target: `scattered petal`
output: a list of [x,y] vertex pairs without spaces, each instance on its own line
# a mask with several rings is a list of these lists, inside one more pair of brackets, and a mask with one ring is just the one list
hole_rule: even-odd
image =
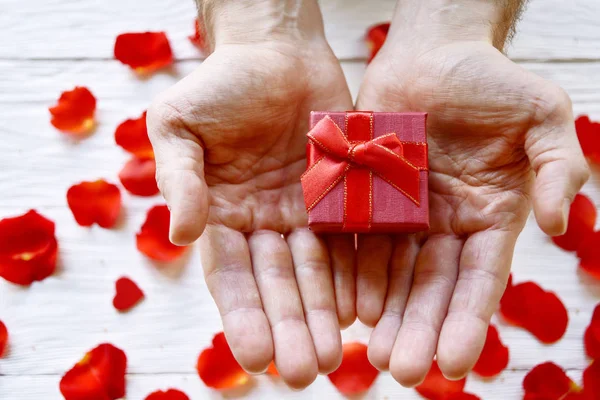
[[116,292],[113,302],[113,306],[120,312],[127,311],[136,305],[145,297],[143,292],[134,281],[126,277],[122,277],[117,280],[115,284]]
[[51,124],[59,130],[67,133],[80,134],[86,133],[91,131],[95,124],[94,117],[96,106],[96,100],[92,93],[85,87],[76,87],[72,90],[63,92],[55,106],[49,108],[52,117]]
[[186,246],[176,246],[170,242],[169,237],[170,212],[166,205],[156,205],[148,211],[146,220],[142,226],[140,231],[137,235],[137,247],[140,252],[152,259],[165,262],[172,261],[182,256],[186,249]]
[[600,359],[600,303],[595,307],[590,324],[587,328],[584,335],[584,341],[586,353],[590,358],[595,359]]
[[125,33],[117,36],[114,48],[114,54],[115,58],[124,64],[129,66],[140,74],[145,74],[150,73],[169,65],[173,62],[173,54],[167,37],[164,32],[146,32],[142,33]]
[[600,123],[598,122],[591,121],[588,116],[582,115],[576,119],[575,124],[577,135],[584,154],[589,160],[595,163],[600,162]]
[[567,376],[562,368],[551,362],[547,362],[535,366],[525,377],[523,381],[523,388],[525,392],[524,399],[530,400],[539,399],[556,400],[563,399],[569,392],[579,392],[580,388]]
[[463,392],[466,382],[466,378],[458,380],[452,381],[444,377],[436,361],[434,360],[430,369],[424,381],[419,385],[415,387],[415,390],[422,396],[430,400],[445,400],[452,395],[455,395]]
[[63,376],[60,382],[60,391],[66,400],[115,400],[125,397],[126,388],[125,385],[125,375],[127,362],[126,353],[110,344],[102,344],[89,352],[70,370]]
[[583,392],[585,396],[586,400],[589,399],[589,400],[600,399],[600,360],[595,360],[583,371]]
[[119,173],[119,179],[127,191],[134,195],[148,197],[158,194],[159,192],[155,176],[156,172],[156,161],[152,158],[142,158],[134,157],[127,162]]
[[274,362],[272,361],[271,361],[266,372],[267,374],[275,377],[279,377],[279,374]]
[[98,180],[93,182],[82,182],[71,187],[67,192],[67,202],[77,223],[82,226],[90,226],[95,223],[104,228],[110,228],[114,226],[120,213],[121,207],[121,194],[119,188],[115,185],[102,180]]
[[200,20],[198,18],[194,18],[194,34],[189,36],[188,37],[191,43],[195,46],[202,51],[206,51],[206,42]]
[[498,374],[505,369],[509,361],[509,349],[501,341],[496,327],[490,324],[488,330],[485,344],[481,354],[476,364],[473,368],[474,372],[483,377],[492,377]]
[[169,389],[166,391],[156,391],[148,395],[144,400],[189,400],[189,397],[184,393],[178,390],[174,389]]
[[591,233],[585,237],[581,245],[579,246],[577,254],[580,259],[579,267],[584,271],[596,279],[600,279],[600,231]]
[[204,383],[209,387],[220,390],[230,389],[244,385],[249,381],[249,375],[242,368],[235,359],[227,342],[224,333],[222,332],[215,335],[212,342],[212,346],[203,350],[198,358],[197,369],[199,376]]
[[3,356],[7,348],[8,338],[8,331],[6,326],[1,320],[0,322],[0,358]]
[[55,272],[58,249],[58,245],[55,235],[55,224],[34,210],[31,210],[25,214],[17,217],[7,218],[0,220],[0,277],[10,282],[21,285],[29,285],[35,281],[41,281]]
[[464,392],[457,392],[459,393],[454,393],[443,399],[446,400],[482,400],[477,396],[473,394]]
[[552,237],[553,242],[563,249],[569,251],[577,251],[582,244],[585,238],[593,233],[597,215],[596,207],[588,197],[580,193],[575,196],[571,205],[569,214],[567,231],[561,236]]
[[327,376],[338,391],[345,395],[351,395],[361,393],[367,391],[373,384],[379,373],[377,369],[370,364],[367,355],[367,346],[361,343],[355,342],[343,344],[343,357],[342,362],[338,369]]
[[115,142],[125,150],[138,157],[143,158],[153,158],[154,154],[152,146],[148,136],[146,120],[146,111],[144,111],[140,117],[136,119],[128,119],[120,124],[115,131]]
[[370,51],[370,55],[368,61],[369,64],[379,51],[383,45],[385,41],[390,27],[390,23],[386,22],[370,27],[367,31],[366,35],[365,40]]
[[556,342],[563,336],[566,331],[568,323],[568,314],[564,305],[554,292],[546,291],[534,282],[529,281],[514,285],[507,286],[506,290],[500,302],[500,311],[504,318],[513,325],[519,326],[527,330],[535,336],[542,342],[547,344]]

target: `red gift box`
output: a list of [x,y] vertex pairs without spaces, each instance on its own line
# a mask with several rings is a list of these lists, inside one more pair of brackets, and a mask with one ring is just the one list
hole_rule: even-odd
[[355,233],[384,232],[414,232],[428,230],[429,224],[427,143],[426,138],[426,113],[323,112],[312,112],[307,149],[308,167],[301,179],[310,227],[314,232],[351,232]]

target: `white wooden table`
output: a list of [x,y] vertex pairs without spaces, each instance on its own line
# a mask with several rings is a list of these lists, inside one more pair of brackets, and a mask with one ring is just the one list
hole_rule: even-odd
[[[0,400],[60,400],[58,385],[60,378],[86,351],[106,340],[126,350],[129,359],[127,399],[140,400],[157,388],[177,387],[187,392],[193,399],[217,399],[223,396],[204,387],[195,372],[195,362],[200,351],[221,328],[219,316],[203,280],[198,250],[194,249],[182,265],[159,271],[135,249],[134,235],[150,206],[163,201],[158,197],[147,199],[125,195],[126,221],[119,230],[86,229],[77,225],[66,205],[65,194],[70,184],[101,177],[117,182],[117,173],[128,157],[114,142],[113,133],[117,124],[128,117],[137,117],[149,104],[152,98],[195,68],[201,62],[198,51],[187,41],[195,11],[192,0],[0,0],[0,217],[15,215],[33,207],[56,221],[60,249],[59,270],[54,276],[25,290],[0,281],[0,318],[8,325],[11,335],[9,354],[0,360]],[[466,389],[486,399],[520,399],[522,378],[533,365],[551,359],[566,368],[573,379],[580,382],[582,369],[587,365],[581,338],[595,304],[600,301],[600,283],[577,271],[577,259],[555,247],[530,218],[516,248],[513,269],[516,282],[531,279],[558,293],[569,310],[570,322],[566,336],[554,346],[544,346],[526,332],[498,321],[501,336],[511,349],[510,365],[498,378],[487,382],[470,375]],[[531,70],[562,85],[572,97],[576,114],[585,113],[600,120],[600,2],[596,0],[532,0],[510,52],[511,57]],[[366,49],[361,40],[367,25],[389,19],[395,1],[322,0],[329,40],[341,61],[352,91],[355,96],[365,67]],[[177,58],[174,74],[161,73],[145,80],[138,79],[111,56],[115,36],[124,31],[166,30]],[[98,129],[90,138],[75,143],[51,128],[47,107],[54,103],[59,93],[76,85],[87,85],[98,98]],[[251,399],[342,399],[324,376],[303,392],[291,392],[281,383],[260,376],[246,396]],[[111,304],[115,279],[122,275],[131,276],[145,291],[148,299],[125,316],[115,312]],[[401,388],[388,374],[381,374],[366,399],[420,399],[414,390]],[[342,333],[345,340],[368,340],[369,330],[358,323]],[[600,205],[599,173],[583,189]]]

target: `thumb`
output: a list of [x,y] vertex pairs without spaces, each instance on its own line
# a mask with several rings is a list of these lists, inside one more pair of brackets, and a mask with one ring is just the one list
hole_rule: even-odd
[[570,100],[567,94],[560,89],[556,98],[557,102],[541,123],[530,130],[526,138],[525,149],[536,175],[533,198],[534,211],[538,224],[543,231],[551,236],[562,235],[566,230],[570,206],[574,197],[589,178],[590,172],[576,135]]
[[170,231],[170,239],[172,243],[179,245],[186,245],[196,240],[203,232],[207,222],[209,207],[209,192],[204,177],[204,151],[199,139],[185,128],[184,117],[173,107],[161,101],[157,101],[149,109],[147,115],[147,122],[148,132],[155,154],[157,170],[156,177],[160,190],[171,212]]

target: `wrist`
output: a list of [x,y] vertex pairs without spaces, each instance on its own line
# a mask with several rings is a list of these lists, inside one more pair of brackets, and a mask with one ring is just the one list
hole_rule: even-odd
[[223,44],[247,44],[280,41],[292,43],[307,41],[321,42],[325,40],[322,18],[317,0],[198,0],[199,11],[203,19],[207,36],[213,48]]
[[477,41],[486,42],[501,50],[510,34],[514,23],[522,7],[524,0],[400,0],[397,5],[388,37],[391,46],[398,45],[402,47],[417,46],[419,51],[457,42]]

